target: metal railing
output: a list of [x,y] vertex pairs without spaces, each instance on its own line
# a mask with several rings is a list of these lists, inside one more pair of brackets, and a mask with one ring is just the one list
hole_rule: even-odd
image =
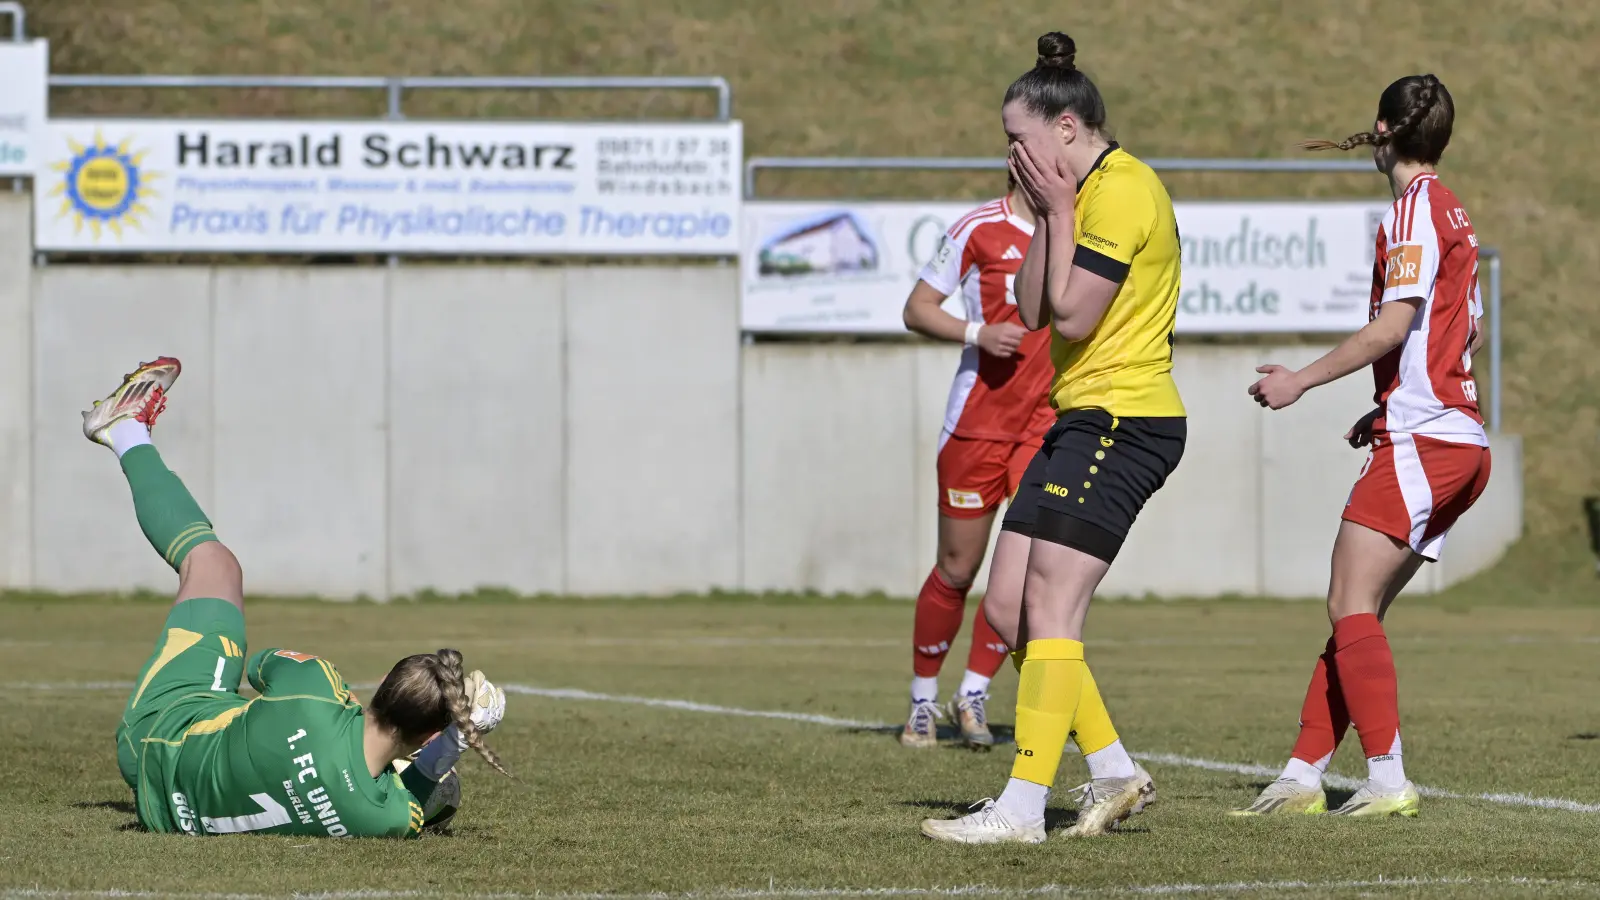
[[265,88],[319,90],[387,90],[395,79],[379,76],[321,76],[215,75],[211,76],[147,75],[49,74],[48,81],[49,88],[176,89],[258,89]]
[[[887,157],[752,157],[745,164],[745,199],[756,199],[757,174],[763,170],[868,170],[949,171],[1005,170],[1007,164],[1003,158],[988,157],[940,158]],[[1356,160],[1215,159],[1170,159],[1154,158],[1142,160],[1155,169],[1165,171],[1210,172],[1341,173],[1373,173],[1373,163]]]
[[[744,191],[747,200],[757,199],[757,174],[763,170],[871,170],[938,171],[1003,170],[1007,164],[1000,158],[831,157],[825,158],[785,157],[754,157],[746,161]],[[1143,160],[1156,170],[1183,172],[1305,173],[1374,173],[1372,162],[1362,160],[1296,159],[1154,158]],[[1499,432],[1502,421],[1502,334],[1501,255],[1496,248],[1484,247],[1478,251],[1488,268],[1488,286],[1485,315],[1488,320],[1489,378],[1489,395],[1485,419],[1490,431]]]
[[524,76],[436,77],[397,77],[389,87],[389,114],[391,118],[404,118],[402,107],[403,92],[410,90],[714,90],[717,95],[716,121],[730,121],[732,112],[732,90],[726,79],[719,76]]
[[1501,254],[1497,248],[1482,246],[1479,250],[1479,260],[1487,260],[1489,286],[1485,314],[1489,321],[1488,341],[1490,393],[1486,421],[1491,432],[1500,432],[1502,420],[1502,335]]
[[732,110],[732,91],[727,79],[717,76],[696,77],[656,76],[486,76],[482,77],[376,76],[270,76],[266,75],[220,76],[51,74],[48,81],[50,88],[175,89],[224,89],[369,90],[385,92],[385,117],[398,120],[406,118],[403,103],[406,91],[441,90],[695,90],[717,92],[716,121],[729,121]]
[[18,0],[0,0],[0,15],[9,15],[11,20],[11,42],[21,42],[26,40],[26,13]]

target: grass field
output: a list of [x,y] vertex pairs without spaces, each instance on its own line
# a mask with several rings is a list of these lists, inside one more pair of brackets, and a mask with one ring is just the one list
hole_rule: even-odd
[[[903,751],[894,740],[908,675],[909,604],[897,601],[757,600],[458,602],[338,605],[283,600],[248,607],[252,646],[289,645],[333,658],[353,683],[372,683],[402,654],[453,645],[511,690],[507,719],[492,741],[521,782],[506,781],[475,760],[465,763],[465,804],[452,834],[414,843],[256,838],[192,841],[136,831],[110,739],[126,688],[151,646],[166,606],[153,600],[12,597],[1,601],[0,776],[14,791],[0,824],[0,895],[112,897],[111,892],[278,894],[296,891],[354,898],[420,894],[678,894],[719,897],[899,896],[960,888],[973,895],[1282,894],[1301,896],[1600,896],[1600,716],[1592,697],[1600,659],[1600,622],[1582,606],[1501,607],[1458,599],[1405,601],[1389,619],[1401,677],[1408,771],[1417,782],[1464,798],[1429,797],[1418,821],[1228,820],[1222,811],[1251,797],[1287,753],[1309,664],[1327,632],[1318,604],[1260,601],[1106,603],[1091,618],[1090,657],[1126,741],[1155,774],[1162,799],[1125,834],[1024,848],[951,848],[921,839],[916,823],[999,791],[1008,768],[1009,752]],[[1007,668],[996,681],[995,721],[1009,724],[1015,677]],[[1352,735],[1337,771],[1362,774]],[[1059,789],[1081,781],[1082,762],[1067,760]],[[1051,808],[1057,830],[1073,816],[1059,801]],[[945,672],[951,689],[965,640]]]

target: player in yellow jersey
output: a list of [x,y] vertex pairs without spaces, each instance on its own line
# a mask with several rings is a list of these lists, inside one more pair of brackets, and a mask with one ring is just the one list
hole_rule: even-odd
[[1180,278],[1179,237],[1170,197],[1154,171],[1107,138],[1105,105],[1096,87],[1074,64],[1076,46],[1068,36],[1053,32],[1039,38],[1037,65],[1009,88],[1001,114],[1011,148],[1009,165],[1037,214],[1036,231],[1014,285],[1022,321],[1030,330],[1050,327],[1055,374],[1050,397],[1058,418],[1026,472],[1001,528],[985,601],[991,623],[1015,653],[1020,668],[1013,775],[1000,797],[955,820],[925,820],[921,830],[931,838],[962,843],[1043,842],[1045,807],[1066,743],[1075,740],[1089,767],[1090,781],[1077,789],[1080,813],[1070,835],[1098,835],[1155,801],[1154,783],[1122,745],[1084,659],[1082,631],[1091,597],[1112,563],[1141,508],[1179,464],[1186,438],[1185,410],[1172,377],[1172,343]]

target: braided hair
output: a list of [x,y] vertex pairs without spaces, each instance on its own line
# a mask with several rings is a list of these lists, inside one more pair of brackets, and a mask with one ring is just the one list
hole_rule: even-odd
[[1387,124],[1387,130],[1356,133],[1341,141],[1311,140],[1302,142],[1300,146],[1308,150],[1349,150],[1358,146],[1391,147],[1399,159],[1427,164],[1437,164],[1448,144],[1453,128],[1453,99],[1441,81],[1432,74],[1405,76],[1390,84],[1381,95],[1377,119]]
[[468,695],[468,682],[463,670],[463,656],[458,650],[445,648],[431,654],[417,654],[400,660],[385,678],[367,707],[369,713],[399,732],[403,739],[411,743],[420,743],[429,736],[454,724],[467,744],[490,766],[507,777],[512,777],[494,752],[484,744],[482,737],[471,720],[473,698]]
[[457,728],[468,745],[489,765],[501,774],[511,777],[510,773],[501,763],[496,753],[485,745],[481,736],[471,719],[472,698],[468,694],[466,677],[463,671],[463,657],[459,651],[452,649],[441,649],[429,657],[433,662],[434,675],[441,695],[448,709],[450,720]]

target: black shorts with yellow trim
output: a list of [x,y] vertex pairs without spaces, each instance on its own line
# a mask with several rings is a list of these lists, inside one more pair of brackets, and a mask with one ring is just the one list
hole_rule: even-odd
[[1187,425],[1184,417],[1116,417],[1103,410],[1071,410],[1062,414],[1027,468],[1003,522],[1002,529],[1076,549],[1109,563],[1116,557],[1142,507],[1180,463],[1186,441]]

